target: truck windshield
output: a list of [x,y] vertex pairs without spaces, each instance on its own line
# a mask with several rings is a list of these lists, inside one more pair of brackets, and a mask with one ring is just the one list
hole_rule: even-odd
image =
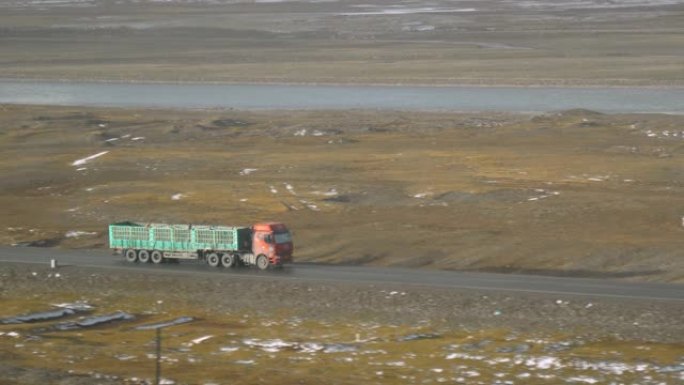
[[275,233],[275,242],[279,244],[282,243],[287,243],[292,241],[292,238],[290,233],[288,232],[284,232],[280,233]]

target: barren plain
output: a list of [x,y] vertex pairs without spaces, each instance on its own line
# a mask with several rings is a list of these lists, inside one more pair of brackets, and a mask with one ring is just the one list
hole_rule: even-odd
[[55,1],[13,0],[0,2],[0,77],[124,81],[283,82],[301,83],[535,85],[576,85],[683,86],[684,6],[681,0],[575,1],[410,0],[393,2],[377,0],[306,1],[196,0],[118,0],[65,0]]

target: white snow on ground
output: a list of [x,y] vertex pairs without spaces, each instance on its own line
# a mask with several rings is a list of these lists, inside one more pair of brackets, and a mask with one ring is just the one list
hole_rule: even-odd
[[456,359],[475,360],[482,360],[486,358],[484,356],[476,355],[472,355],[465,353],[460,353],[456,352],[458,353],[452,353],[448,354],[445,358],[448,360]]
[[571,364],[576,368],[583,370],[594,370],[612,374],[613,375],[621,375],[627,372],[639,372],[643,371],[648,368],[648,365],[644,364],[631,365],[626,363],[618,362],[603,362],[605,361],[598,362],[576,361]]
[[596,379],[588,376],[578,376],[574,377],[566,378],[566,382],[578,383],[582,383],[593,384],[599,382]]
[[273,353],[278,352],[282,349],[292,347],[295,345],[292,343],[288,342],[278,339],[262,340],[256,339],[246,339],[241,342],[246,345],[251,347],[255,347],[259,348],[264,351]]
[[424,7],[420,8],[407,8],[387,9],[383,9],[375,11],[338,13],[337,15],[344,16],[360,16],[383,15],[399,15],[414,14],[437,13],[454,13],[475,12],[477,8],[467,8],[445,9],[430,7]]
[[384,363],[388,366],[401,367],[407,366],[405,365],[407,364],[403,361],[392,361]]
[[173,200],[179,200],[185,197],[185,195],[181,193],[177,193],[171,196],[172,201]]
[[320,351],[324,349],[324,345],[320,343],[312,342],[307,342],[299,345],[300,352],[305,353],[314,353]]
[[79,301],[78,302],[70,303],[65,303],[53,304],[52,306],[63,308],[65,308],[82,311],[90,310],[94,309],[94,306],[87,304],[89,303]]
[[278,190],[273,186],[269,186],[270,192],[274,194],[277,194],[278,192]]
[[528,198],[527,200],[530,201],[536,201],[554,196],[556,196],[560,195],[560,192],[556,191],[551,191],[544,189],[535,189],[535,192],[540,193],[540,195]]
[[300,200],[300,204],[301,203],[311,210],[314,211],[320,211],[320,210],[317,205],[314,204],[305,200]]
[[135,137],[130,139],[133,141],[138,141],[143,140],[146,138],[144,137]]
[[294,136],[305,136],[307,133],[307,129],[303,129],[296,131],[294,134]]
[[185,346],[191,346],[199,344],[209,339],[215,337],[212,335],[207,335],[205,336],[199,337],[190,341],[190,342],[183,344]]
[[323,350],[324,353],[344,353],[353,352],[357,351],[357,347],[353,345],[347,344],[327,344]]
[[239,172],[239,175],[244,175],[242,176],[249,175],[259,170],[255,168],[246,168]]
[[672,5],[679,4],[682,0],[631,0],[609,1],[584,0],[564,1],[554,2],[547,0],[508,0],[503,3],[509,3],[522,8],[555,9],[559,10],[582,9],[597,9],[620,8],[638,7]]
[[95,235],[98,233],[94,232],[77,231],[71,230],[73,231],[68,231],[65,235],[65,237],[70,238],[77,238],[81,236],[90,235]]
[[104,151],[99,153],[80,159],[77,160],[72,163],[73,166],[78,166],[83,165],[94,159],[99,157],[108,153],[110,151]]
[[558,369],[566,366],[562,364],[559,359],[555,357],[545,356],[540,357],[530,357],[525,361],[525,365],[532,368],[543,369]]
[[654,131],[649,129],[643,132],[649,137],[661,139],[684,139],[684,131],[668,130]]
[[294,190],[293,186],[288,183],[284,183],[286,189],[293,195],[297,195]]
[[321,195],[329,197],[333,197],[339,195],[339,194],[335,188],[334,187],[329,190],[325,192],[319,191],[313,191],[312,194],[317,195]]
[[239,351],[239,347],[233,346],[224,346],[226,347],[221,347],[220,350],[222,352],[228,353],[237,351],[238,349]]
[[239,360],[235,361],[236,364],[247,365],[254,365],[255,363],[255,361],[253,360]]

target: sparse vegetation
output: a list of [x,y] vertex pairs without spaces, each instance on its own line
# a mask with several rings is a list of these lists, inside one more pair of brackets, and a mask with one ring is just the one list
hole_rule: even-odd
[[[0,230],[0,242],[66,247],[105,247],[107,224],[122,220],[237,224],[265,220],[285,221],[295,232],[297,261],[384,265],[668,281],[684,280],[681,257],[681,213],[684,179],[680,169],[683,143],[680,116],[652,115],[604,115],[581,110],[541,116],[395,112],[282,112],[172,111],[4,106],[0,118],[1,179],[0,200],[4,225]],[[76,160],[103,153],[85,164],[73,165]]]
[[191,315],[196,321],[163,329],[162,376],[178,384],[235,383],[319,384],[324,383],[355,384],[360,383],[399,384],[416,381],[462,383],[524,380],[528,384],[571,381],[580,377],[590,381],[619,381],[645,384],[676,381],[681,372],[681,303],[664,306],[646,302],[527,294],[483,293],[390,285],[362,285],[273,281],[243,277],[203,277],[114,271],[68,267],[52,270],[38,266],[0,265],[0,318],[50,308],[51,304],[84,301],[93,307],[91,315],[106,314],[121,310],[135,315],[135,319],[75,330],[57,331],[52,326],[61,321],[0,325],[0,369],[14,376],[2,378],[2,384],[53,383],[68,375],[69,383],[140,384],[155,378],[155,331],[135,330],[137,326]]

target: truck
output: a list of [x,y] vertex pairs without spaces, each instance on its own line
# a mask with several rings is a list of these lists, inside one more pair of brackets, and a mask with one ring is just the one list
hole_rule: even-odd
[[284,263],[292,263],[293,245],[291,233],[284,224],[275,222],[258,223],[247,227],[215,225],[174,224],[154,223],[139,223],[128,221],[109,224],[109,247],[117,254],[121,254],[128,263],[149,263],[158,264],[183,260],[201,260],[213,267],[230,268],[240,266],[255,266],[262,270],[282,267]]

